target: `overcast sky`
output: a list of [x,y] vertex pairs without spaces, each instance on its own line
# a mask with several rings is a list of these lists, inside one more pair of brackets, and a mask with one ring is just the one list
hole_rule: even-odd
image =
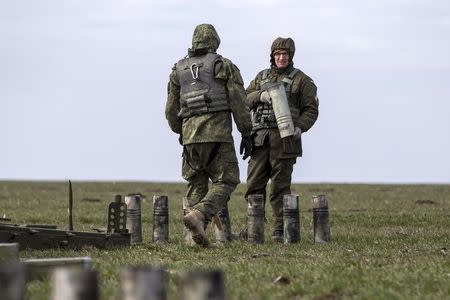
[[[164,116],[168,76],[174,63],[184,56],[191,45],[192,32],[198,23],[212,23],[222,39],[218,52],[233,61],[240,69],[247,87],[258,71],[269,66],[270,45],[277,36],[292,37],[296,43],[295,66],[313,78],[318,87],[320,116],[314,127],[303,136],[304,156],[297,161],[293,175],[296,182],[446,183],[450,183],[450,2],[446,0],[427,1],[403,0],[349,1],[296,1],[284,0],[196,1],[92,0],[88,1],[48,0],[0,0],[0,179],[181,181],[181,149]],[[242,182],[246,179],[247,162],[239,158]],[[236,129],[234,133],[236,148],[241,138]]]

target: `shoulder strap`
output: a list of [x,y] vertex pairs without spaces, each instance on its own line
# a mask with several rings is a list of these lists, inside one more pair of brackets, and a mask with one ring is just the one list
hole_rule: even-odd
[[293,83],[293,80],[294,76],[301,70],[294,68],[287,76],[282,79],[282,82],[285,83],[286,92],[288,96],[290,96],[292,83]]
[[269,80],[268,76],[270,69],[265,69],[263,72],[262,76],[260,80],[260,84],[259,82],[261,88],[263,88],[268,82],[269,84],[270,78]]
[[289,75],[284,78],[283,79],[282,81],[290,86],[291,84],[292,86],[293,79],[297,72],[298,74],[299,70],[294,68],[290,73]]

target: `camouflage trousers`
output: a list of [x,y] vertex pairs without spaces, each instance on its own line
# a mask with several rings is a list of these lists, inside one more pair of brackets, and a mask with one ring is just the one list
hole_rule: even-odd
[[248,167],[247,182],[247,189],[245,197],[252,194],[263,194],[266,200],[266,187],[270,178],[271,182],[271,187],[269,199],[275,221],[274,228],[281,231],[283,227],[283,196],[291,193],[291,183],[293,167],[296,162],[296,157],[280,159],[282,148],[279,138],[273,138],[269,134],[265,140],[263,145],[255,148],[251,156]]
[[[190,207],[199,210],[205,215],[206,221],[210,221],[212,217],[218,213],[227,203],[231,194],[234,190],[239,182],[239,171],[237,159],[233,143],[197,143],[193,144],[184,145],[182,169],[182,175],[184,179],[188,181],[188,187],[186,195]],[[209,181],[211,181],[211,185],[209,188]]]

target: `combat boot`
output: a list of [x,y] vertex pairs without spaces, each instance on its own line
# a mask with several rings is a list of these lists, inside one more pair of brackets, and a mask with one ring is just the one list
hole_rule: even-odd
[[205,217],[203,213],[195,209],[194,209],[182,218],[185,226],[191,231],[192,236],[192,240],[198,245],[205,247],[209,247],[209,241],[206,235],[205,229]]

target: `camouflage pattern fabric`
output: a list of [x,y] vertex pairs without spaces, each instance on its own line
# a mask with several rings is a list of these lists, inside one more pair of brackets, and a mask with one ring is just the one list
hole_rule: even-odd
[[[183,119],[177,115],[180,110],[180,86],[178,77],[174,66],[170,75],[168,86],[168,96],[166,106],[166,118],[172,130],[176,133],[182,135],[184,145],[195,143],[218,142],[232,142],[232,120],[229,112],[221,112],[210,114],[205,114]],[[223,58],[216,66],[216,72],[215,79],[219,80],[225,84],[228,95],[230,108],[237,128],[243,136],[249,136],[251,132],[251,123],[250,116],[246,108],[244,103],[246,95],[243,85],[243,81],[239,70],[229,59]],[[215,45],[220,42],[217,33],[210,28],[211,25],[205,24],[198,25],[194,33],[193,42],[193,49],[197,49],[196,47],[207,45],[211,51],[215,49]],[[204,36],[209,32],[212,36]],[[202,44],[201,38],[205,39]]]
[[[187,196],[189,204],[203,213],[208,220],[221,209],[239,182],[239,172],[232,134],[232,116],[240,133],[244,136],[251,136],[251,119],[245,104],[245,91],[242,78],[239,70],[229,59],[223,58],[215,66],[215,79],[224,84],[228,95],[229,106],[231,111],[223,111],[192,116],[187,118],[182,118],[178,116],[180,109],[180,85],[176,70],[173,68],[169,78],[167,99],[165,112],[166,118],[171,129],[182,137],[182,142],[184,149],[182,175],[188,182]],[[198,55],[197,50],[202,49],[215,53],[220,43],[220,38],[212,25],[202,24],[195,28],[192,40],[192,48],[188,50],[188,55]],[[212,181],[211,189],[208,189],[208,180]],[[221,147],[216,147],[218,142]]]
[[192,46],[191,50],[206,48],[213,52],[215,52],[219,48],[220,42],[220,38],[217,32],[214,27],[210,24],[200,24],[195,28],[192,39]]
[[[233,143],[198,143],[186,145],[183,155],[182,175],[188,182],[187,198],[189,206],[201,211],[208,222],[221,208],[225,206],[231,194],[239,182],[239,171]],[[211,185],[208,189],[209,180],[211,180]]]

